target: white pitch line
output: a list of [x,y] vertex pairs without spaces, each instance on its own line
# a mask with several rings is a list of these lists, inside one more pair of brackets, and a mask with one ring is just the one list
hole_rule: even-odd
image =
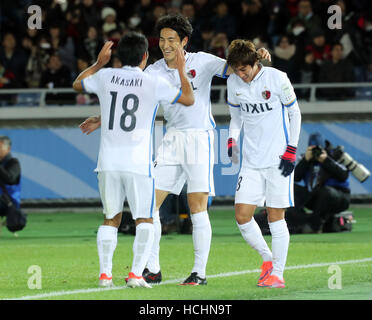
[[[0,300],[26,300],[47,298],[68,295],[83,293],[83,294],[88,293],[109,291],[126,289],[129,287],[123,286],[117,286],[109,288],[98,288],[80,289],[65,291],[59,291],[27,296],[20,297],[14,298],[5,298]],[[307,269],[310,268],[323,267],[331,265],[339,265],[360,263],[372,261],[372,256],[371,258],[367,258],[355,260],[338,261],[334,262],[322,263],[318,263],[302,265],[290,266],[286,267],[285,270]],[[252,270],[247,270],[209,275],[208,278],[218,278],[234,276],[247,274],[252,273],[257,273],[261,271],[260,269],[254,269]],[[168,284],[179,283],[184,280],[183,278],[181,279],[176,279],[164,281],[161,283],[155,286]]]

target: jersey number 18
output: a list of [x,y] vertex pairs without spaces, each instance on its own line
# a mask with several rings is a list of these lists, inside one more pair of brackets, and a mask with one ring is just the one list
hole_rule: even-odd
[[[139,99],[136,95],[132,94],[128,94],[123,98],[122,105],[123,113],[120,119],[120,126],[123,131],[129,132],[135,129],[136,123],[136,118],[134,113],[137,111],[139,104]],[[116,109],[117,91],[111,91],[110,93],[112,97],[111,102],[109,121],[109,130],[112,130],[114,125],[115,107]],[[129,100],[133,100],[133,107],[130,109],[128,109],[128,104]],[[126,125],[126,121],[127,117],[130,117],[129,125]]]

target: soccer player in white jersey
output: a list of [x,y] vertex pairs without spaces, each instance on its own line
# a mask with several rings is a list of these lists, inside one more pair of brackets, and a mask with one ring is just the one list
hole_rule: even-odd
[[[98,57],[97,62],[80,74],[72,85],[76,91],[84,91],[97,94],[100,102],[101,116],[101,137],[97,168],[99,189],[103,205],[104,221],[97,231],[97,243],[100,266],[100,286],[112,286],[112,259],[117,242],[117,233],[121,220],[124,201],[127,198],[133,217],[136,222],[136,234],[133,246],[133,260],[132,267],[127,279],[128,287],[152,287],[143,279],[142,274],[148,260],[153,243],[154,235],[153,219],[155,204],[155,197],[152,155],[152,133],[156,112],[160,103],[174,104],[175,109],[194,104],[193,92],[185,71],[185,61],[182,48],[178,47],[176,51],[176,66],[181,82],[181,89],[171,84],[159,75],[144,73],[143,70],[146,65],[148,57],[148,41],[143,35],[133,32],[126,35],[120,40],[117,49],[117,54],[123,65],[123,68],[103,68],[110,59],[113,42],[109,41],[105,43]],[[176,101],[182,104],[175,106]]]
[[[296,151],[301,127],[301,115],[294,90],[286,74],[274,68],[262,66],[259,62],[260,57],[251,41],[236,39],[229,45],[227,61],[234,71],[227,81],[228,101],[231,117],[229,131],[228,152],[233,161],[237,160],[238,153],[237,142],[243,124],[244,130],[244,136],[242,150],[242,164],[237,183],[235,198],[235,215],[238,227],[244,239],[251,246],[260,254],[263,260],[262,271],[257,284],[260,287],[277,287],[281,288],[285,286],[283,275],[289,244],[289,234],[285,218],[285,208],[293,206],[293,179],[292,174],[295,164]],[[256,206],[263,206],[265,200],[270,231],[272,236],[272,252],[263,237],[260,229],[253,216]]]
[[[187,194],[193,228],[192,235],[194,250],[194,265],[190,276],[180,284],[187,285],[206,285],[206,267],[210,249],[212,233],[209,217],[207,210],[208,196],[214,196],[213,168],[214,164],[213,131],[215,124],[211,111],[210,90],[213,76],[225,77],[233,71],[227,65],[225,60],[205,52],[190,53],[185,51],[186,70],[194,91],[195,103],[185,111],[175,107],[168,103],[161,103],[164,110],[164,117],[167,122],[166,133],[158,150],[155,169],[156,211],[153,219],[155,232],[154,244],[147,267],[144,273],[144,278],[150,283],[159,283],[163,278],[160,270],[159,255],[161,232],[161,227],[159,215],[159,208],[169,193],[179,194],[187,181]],[[156,28],[160,37],[159,46],[163,54],[164,58],[147,67],[144,72],[152,74],[160,74],[172,83],[179,85],[179,77],[176,70],[176,47],[180,45],[184,49],[190,40],[192,32],[192,27],[186,17],[177,14],[164,16],[158,20]],[[91,117],[81,124],[82,131],[88,134],[97,128],[99,121],[98,117]],[[265,48],[261,50],[264,57],[270,59],[270,55]]]

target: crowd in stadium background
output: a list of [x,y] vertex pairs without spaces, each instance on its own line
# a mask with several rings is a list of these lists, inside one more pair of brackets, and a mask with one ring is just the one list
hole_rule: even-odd
[[[194,29],[188,52],[204,51],[225,58],[228,45],[234,38],[252,39],[258,48],[263,46],[271,52],[272,58],[271,65],[287,73],[292,83],[349,82],[372,81],[372,2],[367,0],[314,0],[224,0],[143,0],[137,1],[115,0],[73,0],[69,1],[55,0],[3,0],[1,5],[0,18],[0,88],[68,88],[77,74],[95,62],[103,43],[108,39],[117,43],[121,36],[130,30],[140,31],[146,35],[149,41],[150,64],[162,57],[158,44],[158,36],[155,32],[154,26],[160,16],[178,11],[188,17]],[[42,29],[30,29],[27,25],[27,8],[31,5],[38,5],[42,10]],[[326,10],[332,5],[338,5],[342,11],[342,29],[330,29],[327,24],[330,15]],[[327,89],[328,98],[341,99],[352,97],[354,93],[343,89]],[[111,62],[112,66],[118,66],[118,60],[114,57]],[[217,78],[213,84],[220,84]]]

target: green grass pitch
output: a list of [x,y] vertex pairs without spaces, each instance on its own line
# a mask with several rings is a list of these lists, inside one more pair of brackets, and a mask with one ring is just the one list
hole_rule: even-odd
[[[258,254],[245,243],[235,223],[233,210],[227,210],[211,207],[210,213],[213,235],[207,271],[208,286],[186,287],[177,284],[188,276],[193,266],[192,235],[180,235],[175,233],[163,236],[161,242],[161,263],[164,282],[149,289],[140,288],[132,289],[126,288],[124,280],[131,268],[133,236],[119,234],[118,243],[113,262],[113,278],[116,288],[108,290],[97,288],[99,267],[96,244],[96,230],[102,222],[102,214],[98,212],[84,213],[29,213],[27,227],[16,237],[3,227],[0,236],[0,299],[11,299],[15,298],[57,300],[243,300],[367,300],[372,298],[372,208],[353,208],[355,221],[352,232],[340,233],[291,235],[285,275],[286,289],[269,289],[256,287],[261,259]],[[35,281],[39,269],[41,282]],[[266,241],[271,245],[271,236],[265,236]],[[331,289],[337,283],[339,288]],[[38,283],[42,286],[34,288]]]

